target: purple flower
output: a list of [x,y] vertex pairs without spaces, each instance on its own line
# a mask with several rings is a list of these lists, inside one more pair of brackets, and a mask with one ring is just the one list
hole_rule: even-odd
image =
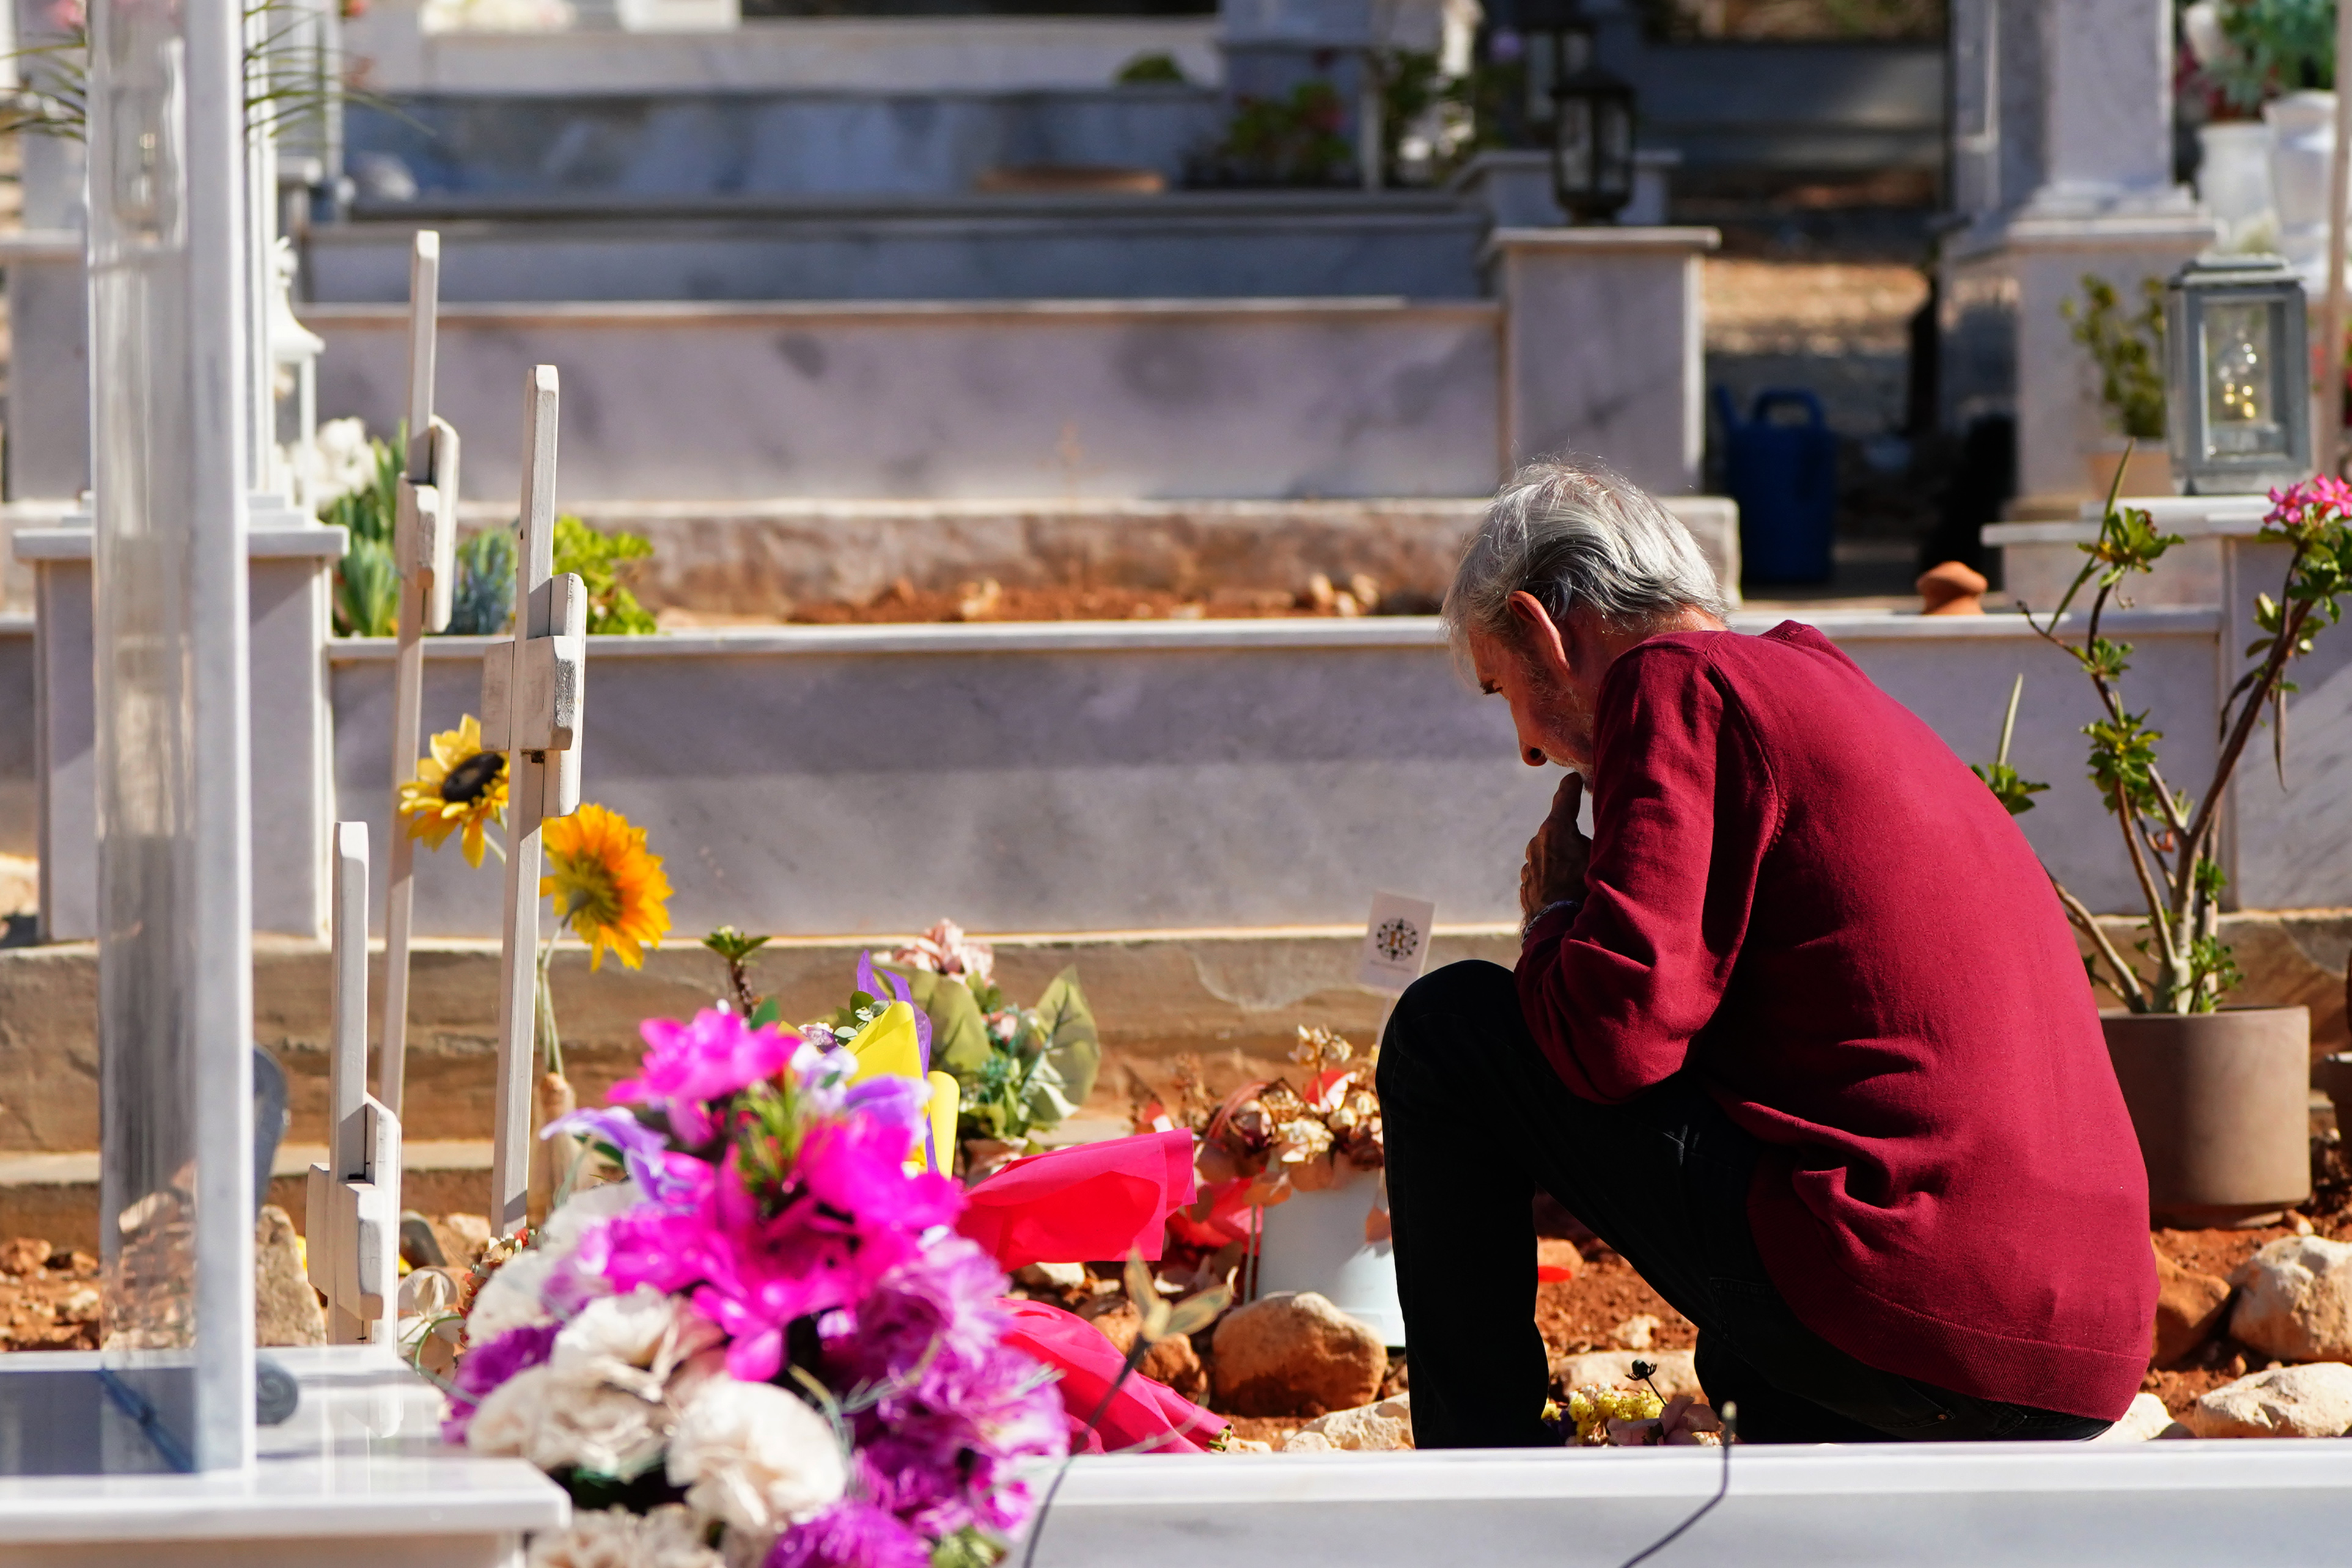
[[451,1377],[450,1413],[443,1424],[444,1441],[461,1446],[477,1406],[488,1395],[521,1372],[548,1362],[560,1325],[551,1323],[515,1329],[467,1350],[457,1362]]
[[932,1088],[928,1082],[886,1073],[849,1087],[842,1102],[845,1111],[860,1112],[891,1124],[908,1135],[924,1126]]
[[[908,983],[897,974],[885,971],[881,975],[888,980],[890,991],[897,1000],[908,1003],[913,1012],[918,1035],[920,1062],[926,1074],[930,1069],[932,1039],[930,1023],[926,1009],[914,1006]],[[869,951],[861,954],[856,982],[859,989],[878,998],[884,994]]]
[[765,1561],[765,1568],[928,1568],[931,1556],[929,1542],[887,1510],[861,1499],[845,1498],[803,1524],[793,1526],[780,1536]]
[[542,1140],[562,1134],[601,1140],[620,1151],[625,1169],[641,1192],[662,1199],[673,1185],[666,1161],[669,1152],[667,1136],[642,1123],[627,1111],[614,1107],[579,1109],[541,1129]]

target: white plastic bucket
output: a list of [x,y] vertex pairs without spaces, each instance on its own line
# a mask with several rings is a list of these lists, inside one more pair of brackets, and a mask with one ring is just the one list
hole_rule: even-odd
[[[1281,1291],[1315,1291],[1378,1332],[1386,1345],[1403,1345],[1404,1329],[1397,1290],[1392,1244],[1387,1238],[1385,1186],[1381,1172],[1360,1172],[1342,1159],[1334,1186],[1318,1192],[1294,1191],[1286,1201],[1265,1208],[1256,1293],[1261,1297]],[[1379,1241],[1367,1240],[1367,1219],[1376,1207],[1382,1210]]]

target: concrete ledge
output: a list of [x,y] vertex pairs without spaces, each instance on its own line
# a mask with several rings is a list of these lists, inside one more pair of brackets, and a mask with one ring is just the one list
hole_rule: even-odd
[[[868,602],[903,576],[920,591],[947,591],[990,576],[1011,587],[1126,588],[1196,594],[1228,589],[1297,593],[1318,571],[1339,582],[1364,572],[1390,590],[1443,598],[1463,548],[1486,511],[1489,497],[1360,500],[906,500],[588,501],[566,507],[595,527],[635,533],[656,545],[656,556],[632,569],[631,586],[649,607],[780,617],[804,601]],[[1738,508],[1727,497],[1665,497],[1662,503],[1684,521],[1736,603],[1738,591]],[[469,524],[501,525],[512,517],[509,502],[468,503],[460,513]]]
[[1559,250],[1576,252],[1627,252],[1633,251],[1711,252],[1721,247],[1721,232],[1714,227],[1697,226],[1591,225],[1530,228],[1498,228],[1488,237],[1488,252]]
[[[1075,967],[1094,1006],[1109,1056],[1095,1103],[1104,1114],[1126,1109],[1125,1069],[1152,1075],[1182,1051],[1204,1053],[1235,1071],[1280,1061],[1298,1023],[1328,1025],[1363,1041],[1382,1024],[1391,998],[1354,983],[1360,927],[993,935],[1001,982],[1013,998],[1032,998],[1061,969]],[[97,1145],[94,944],[0,949],[0,1183],[73,1180],[78,1168],[23,1162],[76,1157]],[[467,1168],[460,1145],[489,1134],[498,945],[490,940],[443,939],[423,943],[413,952],[413,1005],[405,1128],[416,1168]],[[724,981],[720,963],[681,931],[638,972],[614,967],[591,973],[580,945],[561,943],[553,966],[555,1003],[568,1068],[584,1102],[635,1066],[643,1019],[684,1016],[710,1003]],[[2223,916],[2223,930],[2248,977],[2233,1001],[2311,1007],[2315,1055],[2348,1047],[2344,986],[2352,909],[2240,913]],[[256,1040],[287,1066],[293,1092],[289,1145],[324,1140],[328,963],[322,946],[263,937],[256,942]],[[780,938],[752,958],[754,986],[781,998],[787,1019],[820,1018],[840,1004],[860,951],[886,952],[900,936]],[[1439,925],[1432,967],[1469,958],[1513,964],[1519,944],[1511,925]],[[2118,939],[2129,936],[2131,921],[2119,915],[2106,922]]]

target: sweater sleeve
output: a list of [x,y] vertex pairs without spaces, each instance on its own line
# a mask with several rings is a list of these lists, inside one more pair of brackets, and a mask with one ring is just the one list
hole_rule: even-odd
[[1539,921],[1529,933],[1516,972],[1518,993],[1530,1030],[1568,1087],[1601,1103],[1624,1101],[1683,1069],[1693,1039],[1715,1016],[1743,941],[1765,849],[1778,822],[1779,804],[1748,728],[1714,678],[1703,653],[1687,647],[1649,644],[1623,654],[1605,683],[1596,720],[1593,847],[1582,908]]

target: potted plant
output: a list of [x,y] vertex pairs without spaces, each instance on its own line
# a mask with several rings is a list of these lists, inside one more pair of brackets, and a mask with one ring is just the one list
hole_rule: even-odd
[[1237,1256],[1244,1301],[1282,1291],[1316,1291],[1397,1345],[1403,1343],[1386,1195],[1384,1131],[1374,1078],[1378,1048],[1360,1056],[1350,1042],[1329,1030],[1299,1026],[1291,1059],[1301,1070],[1298,1085],[1283,1079],[1245,1082],[1213,1107],[1204,1096],[1197,1060],[1179,1059],[1178,1103],[1171,1112],[1154,1100],[1137,1113],[1138,1130],[1182,1124],[1195,1133],[1201,1196],[1185,1227],[1171,1221],[1180,1238],[1202,1234],[1202,1223],[1226,1218],[1226,1231],[1244,1239]]
[[[2222,700],[2215,771],[2200,796],[2179,792],[2163,775],[2147,711],[2129,711],[2120,691],[2131,648],[2103,634],[2104,617],[2132,573],[2147,572],[2180,538],[2158,532],[2147,511],[2116,505],[2124,472],[2119,465],[2088,560],[2057,607],[2033,629],[2076,661],[2095,686],[2102,716],[2088,727],[2090,775],[2118,827],[2146,907],[2137,960],[2125,956],[2083,901],[2052,878],[2062,904],[2089,946],[2089,976],[2122,1006],[2104,1015],[2108,1047],[2147,1163],[2152,1213],[2157,1222],[2194,1226],[2239,1222],[2307,1197],[2308,1011],[2304,1007],[2222,1009],[2221,1000],[2240,977],[2218,926],[2224,874],[2213,853],[2220,800],[2267,712],[2277,766],[2284,768],[2283,705],[2288,667],[2340,613],[2338,600],[2352,585],[2352,486],[2325,476],[2274,492],[2261,538],[2290,547],[2280,595],[2257,597],[2258,638],[2246,650],[2249,665]],[[2007,757],[2019,692],[2013,690],[1996,762],[1978,773],[2013,815],[2032,808],[2031,796],[2047,786],[2021,779]],[[2060,637],[2061,619],[2087,586],[2092,597],[2079,643]]]
[[2120,462],[2124,495],[2172,495],[2175,487],[2164,441],[2167,434],[2164,346],[2164,282],[2154,277],[2141,280],[2139,305],[2127,310],[2118,289],[2107,280],[2087,272],[2081,277],[2082,299],[2061,304],[2074,339],[2086,350],[2099,378],[2099,396],[2117,433],[2085,455],[2089,487],[2095,493]]

